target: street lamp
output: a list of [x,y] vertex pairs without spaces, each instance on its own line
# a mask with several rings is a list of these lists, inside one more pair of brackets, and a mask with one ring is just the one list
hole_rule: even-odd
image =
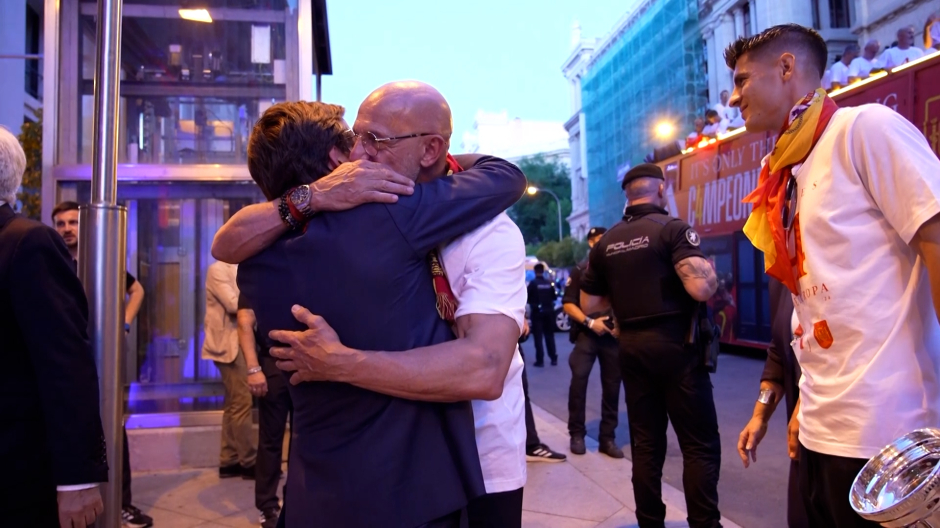
[[671,122],[664,121],[657,124],[655,128],[656,136],[662,139],[671,139],[675,132],[675,127]]
[[535,186],[529,186],[527,189],[527,193],[530,195],[534,195],[540,192],[545,192],[551,195],[555,199],[557,207],[559,241],[563,240],[562,239],[562,231],[561,208],[560,200],[556,194],[550,190],[546,189],[539,188]]

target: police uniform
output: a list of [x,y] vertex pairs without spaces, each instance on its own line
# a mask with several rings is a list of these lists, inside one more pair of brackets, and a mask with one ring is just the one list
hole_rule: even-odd
[[[569,363],[572,373],[568,403],[569,418],[568,423],[569,435],[573,438],[586,436],[585,417],[586,395],[589,377],[596,359],[599,359],[602,389],[602,412],[598,440],[603,445],[607,442],[613,443],[618,422],[618,412],[621,378],[619,360],[619,348],[616,339],[610,334],[599,335],[589,328],[571,319],[572,342],[576,344],[569,357]],[[571,271],[564,294],[563,302],[580,306],[581,279],[589,264],[586,259]],[[585,314],[592,319],[612,315],[607,313]],[[597,235],[589,234],[588,238]]]
[[[666,210],[652,203],[626,207],[623,220],[608,231],[591,251],[588,268],[580,287],[586,294],[608,297],[620,328],[620,359],[630,426],[634,490],[639,527],[663,526],[665,507],[661,499],[661,475],[667,447],[666,425],[671,420],[683,454],[683,480],[690,528],[720,526],[717,490],[720,465],[720,441],[710,378],[699,353],[687,344],[693,315],[697,310],[697,302],[688,294],[675,270],[675,264],[689,257],[703,257],[698,234],[684,221],[669,216]],[[645,177],[664,178],[656,165],[644,164],[633,168],[624,178],[624,188],[632,180]]]
[[544,366],[543,335],[552,364],[557,365],[557,356],[554,338],[555,320],[554,302],[557,297],[557,293],[553,284],[542,276],[536,276],[527,287],[528,304],[531,308],[531,326],[536,352],[536,360],[534,366]]

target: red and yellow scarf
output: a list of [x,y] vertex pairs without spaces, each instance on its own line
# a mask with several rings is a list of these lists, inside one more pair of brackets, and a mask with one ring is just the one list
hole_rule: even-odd
[[[429,263],[432,275],[433,285],[436,296],[436,308],[441,318],[453,325],[455,324],[455,315],[458,304],[455,296],[451,288],[440,258],[439,250],[435,249],[430,252],[428,256]],[[456,160],[449,154],[447,154],[448,176],[464,170]]]
[[790,178],[792,166],[804,162],[813,149],[838,107],[836,103],[820,88],[802,100],[791,112],[779,136],[774,149],[760,174],[757,188],[742,201],[753,204],[753,209],[743,230],[754,246],[763,252],[765,257],[765,272],[783,283],[794,294],[798,292],[797,280],[788,257],[786,238],[787,234],[783,226],[782,214],[785,200],[786,181]]

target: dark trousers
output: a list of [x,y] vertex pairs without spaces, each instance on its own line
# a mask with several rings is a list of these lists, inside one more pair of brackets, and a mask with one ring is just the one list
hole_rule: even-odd
[[258,448],[255,470],[255,505],[260,510],[279,507],[277,489],[280,481],[283,456],[283,443],[288,416],[292,411],[292,404],[288,389],[288,382],[283,372],[276,367],[276,359],[266,355],[260,355],[259,361],[267,380],[268,390],[267,394],[258,400],[259,431]]
[[800,450],[799,477],[799,485],[809,519],[809,526],[815,528],[879,527],[878,523],[867,521],[853,511],[849,502],[850,489],[855,479],[868,460],[841,457],[822,454],[810,450],[801,445]]
[[590,374],[596,359],[599,359],[602,389],[601,416],[599,439],[602,443],[606,441],[614,441],[616,428],[618,423],[618,409],[621,379],[619,357],[619,345],[613,337],[596,335],[590,330],[584,330],[580,334],[569,357],[569,365],[573,374],[569,390],[568,409],[569,413],[568,428],[570,436],[583,438],[586,434],[585,420],[586,404],[586,396]]
[[132,505],[131,480],[131,468],[130,464],[128,438],[126,431],[126,427],[122,427],[123,439],[123,451],[122,456],[123,460],[122,465],[122,507],[126,508]]
[[422,524],[415,528],[460,528],[460,523],[462,514],[462,510],[457,511],[426,523]]
[[468,528],[521,528],[521,522],[523,502],[523,487],[517,490],[498,493],[487,494],[472,500],[467,506]]
[[528,390],[528,385],[525,362],[522,373],[522,381],[524,396],[525,422],[526,426],[526,449],[530,450],[536,447],[541,443],[535,426]]
[[549,358],[553,360],[557,360],[557,355],[554,337],[555,325],[555,318],[553,313],[544,314],[532,313],[531,328],[536,351],[536,364],[542,364],[544,360],[543,338],[547,349]]
[[810,526],[806,508],[799,487],[799,462],[791,460],[788,481],[787,523],[789,528],[809,528]]
[[633,481],[638,523],[641,528],[664,526],[666,509],[661,497],[662,470],[667,450],[666,424],[671,420],[683,454],[683,484],[690,528],[720,527],[717,486],[719,479],[721,448],[710,377],[697,354],[679,342],[669,342],[646,338],[621,337],[621,362],[629,419],[633,468]]

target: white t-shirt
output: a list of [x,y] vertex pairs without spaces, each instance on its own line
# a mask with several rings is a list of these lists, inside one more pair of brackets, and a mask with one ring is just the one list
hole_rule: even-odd
[[[525,278],[525,244],[520,230],[506,214],[502,213],[491,221],[446,245],[441,252],[442,262],[458,304],[456,317],[471,314],[503,314],[517,322],[521,333],[524,321],[527,296]],[[486,492],[493,493],[517,490],[525,486],[526,476],[524,398],[522,383],[523,359],[517,351],[513,356],[505,381],[502,396],[494,401],[472,401],[478,447]]]
[[837,61],[830,69],[830,74],[828,80],[828,84],[825,88],[829,89],[833,83],[837,83],[841,86],[848,86],[848,76],[849,66],[845,65],[842,61]]
[[848,70],[848,77],[856,78],[855,77],[863,79],[868,77],[873,69],[881,68],[881,65],[876,57],[870,61],[863,56],[859,56],[850,63]]
[[904,50],[894,47],[887,49],[878,60],[887,69],[891,69],[902,65],[906,63],[920,58],[924,55],[924,51],[916,47],[912,46]]
[[895,439],[917,428],[940,425],[940,328],[931,297],[931,287],[923,261],[909,244],[922,224],[940,212],[940,162],[922,135],[909,121],[885,106],[873,104],[838,110],[805,163],[797,169],[797,216],[788,244],[799,281],[800,295],[793,297],[803,334],[794,347],[803,375],[800,381],[800,440],[809,450],[841,457],[870,458]]

